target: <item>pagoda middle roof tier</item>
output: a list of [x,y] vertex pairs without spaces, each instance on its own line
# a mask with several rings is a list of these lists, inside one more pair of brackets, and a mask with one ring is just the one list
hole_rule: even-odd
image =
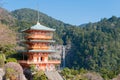
[[20,42],[39,42],[50,43],[54,43],[56,41],[54,40],[23,40]]
[[28,30],[36,30],[49,31],[55,31],[55,29],[44,26],[39,23],[37,23],[37,24],[27,29],[21,31],[24,32]]
[[40,53],[38,52],[49,53],[55,53],[57,51],[55,50],[28,50],[24,52],[31,52],[35,53],[33,52],[38,53],[36,52]]
[[30,41],[25,41],[28,42],[56,42],[53,40],[28,40]]

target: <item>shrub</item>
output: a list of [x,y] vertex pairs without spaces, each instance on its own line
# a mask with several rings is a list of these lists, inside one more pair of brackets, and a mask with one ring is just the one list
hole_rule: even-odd
[[32,76],[34,76],[33,79],[34,80],[48,80],[46,76],[43,71],[38,71],[38,73],[37,71],[35,75]]
[[0,59],[0,68],[3,68],[4,66],[4,60],[2,59]]
[[35,72],[36,70],[35,65],[30,65],[30,68],[31,72]]
[[8,63],[9,62],[16,62],[17,64],[17,60],[14,58],[9,58],[5,61]]
[[11,68],[7,68],[6,71],[5,75],[6,79],[10,79],[11,80],[16,79],[18,75],[16,74],[18,74],[15,70]]

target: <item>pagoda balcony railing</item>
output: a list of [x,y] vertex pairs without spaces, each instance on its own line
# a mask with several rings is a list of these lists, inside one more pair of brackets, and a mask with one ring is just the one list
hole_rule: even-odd
[[20,63],[27,64],[60,64],[62,62],[59,60],[55,60],[43,61],[32,61],[26,60],[28,61],[23,60],[19,60],[21,61],[17,61]]
[[39,35],[28,35],[30,36],[26,36],[25,38],[30,39],[41,39],[48,40],[52,39],[52,36]]
[[55,48],[50,46],[51,47],[47,46],[33,46],[35,47],[30,47],[27,49],[32,50],[55,50]]

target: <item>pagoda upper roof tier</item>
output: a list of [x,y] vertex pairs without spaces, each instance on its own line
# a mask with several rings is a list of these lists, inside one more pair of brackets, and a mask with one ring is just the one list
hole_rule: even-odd
[[[27,52],[33,52],[33,53],[35,52],[38,53],[36,52],[40,53],[38,52],[47,53],[45,52],[50,53],[55,53],[57,51],[55,50],[27,50]],[[25,50],[25,52],[26,52],[26,51]]]
[[28,30],[36,30],[49,31],[55,31],[55,29],[47,27],[42,25],[38,22],[37,24],[27,29],[21,31],[24,32]]
[[52,40],[25,40],[21,42],[53,42],[54,43],[56,41]]

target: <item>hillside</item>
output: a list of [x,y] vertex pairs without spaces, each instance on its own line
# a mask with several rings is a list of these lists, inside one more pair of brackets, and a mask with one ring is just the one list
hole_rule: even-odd
[[[120,18],[115,16],[111,16],[113,17],[109,18],[110,19],[104,18],[99,21],[95,23],[90,23],[80,26],[77,27],[69,24],[64,23],[60,21],[50,17],[40,12],[40,20],[41,24],[50,27],[55,28],[56,30],[54,38],[56,40],[56,44],[72,45],[71,46],[71,48],[67,51],[66,56],[66,67],[72,68],[77,70],[83,68],[89,70],[95,71],[101,74],[103,78],[110,79],[111,79],[120,73],[120,68],[119,70],[120,64],[120,53],[119,55],[120,49]],[[35,10],[29,9],[23,8],[25,9],[21,9],[17,10],[11,12],[12,16],[16,18],[15,24],[16,25],[11,27],[17,27],[19,33],[21,29],[27,28],[37,23],[36,22],[37,13]]]
[[0,36],[1,34],[0,39],[0,46],[9,45],[9,44],[12,45],[16,45],[16,33],[14,31],[10,30],[8,26],[1,24],[0,25]]
[[[50,20],[53,18],[46,17],[44,16],[45,18],[40,17],[40,22],[44,25],[55,28],[56,29],[56,33],[54,33],[58,36],[55,36],[56,41],[59,43],[67,45],[72,45],[71,49],[66,54],[66,65],[67,67],[77,69],[84,68],[88,70],[91,70],[99,72],[103,77],[108,76],[106,77],[112,78],[120,72],[119,67],[120,66],[119,62],[120,60],[119,56],[119,51],[120,45],[119,47],[120,41],[120,34],[119,36],[120,30],[120,18],[113,16],[112,17],[108,19],[104,18],[102,20],[95,23],[89,23],[84,25],[84,27],[78,26],[80,27],[77,27],[63,23],[59,22],[56,22],[56,20]],[[30,13],[25,9],[20,9],[24,12],[20,12],[23,14],[25,12],[26,14],[24,15],[32,14],[30,8]],[[24,20],[25,18],[23,19],[19,19],[22,21],[26,21],[31,19],[31,15],[26,18],[30,18],[30,19]],[[35,15],[37,13],[33,11]],[[102,74],[105,73],[107,74]],[[48,19],[45,19],[46,18]],[[58,41],[59,40],[61,41]]]
[[[33,22],[35,22],[36,24],[38,16],[38,12],[35,10],[27,8],[22,8],[24,9],[19,9],[11,12],[13,16],[19,20],[20,21]],[[59,26],[62,25],[68,25],[66,24],[61,21],[55,19],[41,12],[39,12],[39,14],[40,22],[46,25],[51,24],[53,25],[58,27],[59,24]],[[50,26],[48,27],[52,27],[54,26]],[[55,24],[53,24],[53,23],[54,23]]]
[[14,23],[15,25],[15,19],[11,14],[11,13],[4,9],[0,7],[0,22],[6,24],[10,25],[11,27]]
[[[18,21],[16,26],[19,27],[19,31],[20,31],[31,26],[36,24],[37,20],[37,15],[38,15],[36,10],[25,8],[21,9],[19,9],[11,12],[12,14]],[[55,29],[56,29],[55,38],[56,41],[61,44],[63,43],[63,40],[61,38],[63,34],[62,34],[64,30],[68,27],[70,27],[74,25],[67,24],[61,21],[55,19],[43,13],[39,12],[39,17],[40,19],[39,20],[41,24],[46,26],[51,27]]]
[[[120,34],[119,36],[120,30],[120,19],[114,16],[108,19],[105,18],[98,22],[94,23],[90,23],[86,25],[86,26],[79,30],[75,30],[73,29],[74,32],[73,32],[72,36],[75,36],[72,39],[73,46],[74,45],[71,50],[66,56],[66,66],[70,67],[71,68],[79,69],[80,68],[84,68],[88,70],[91,70],[99,72],[105,78],[106,76],[110,78],[111,78],[120,73],[120,68],[119,70],[120,64],[119,65],[120,57],[119,59],[120,55],[119,53],[120,49]],[[83,31],[80,31],[81,30]]]
[[12,30],[7,26],[2,24],[0,24],[0,51],[2,51],[2,53],[3,53],[7,56],[5,57],[9,56],[14,53],[14,52],[16,48],[15,48],[17,44],[16,37],[16,32]]
[[[19,9],[11,12],[14,17],[18,20],[21,21],[28,22],[36,24],[38,17],[38,12],[35,10],[27,8],[22,8],[24,9]],[[60,27],[65,27],[72,26],[72,25],[64,23],[64,22],[57,20],[41,12],[39,12],[39,19],[40,23],[46,26],[56,28],[56,29]]]

